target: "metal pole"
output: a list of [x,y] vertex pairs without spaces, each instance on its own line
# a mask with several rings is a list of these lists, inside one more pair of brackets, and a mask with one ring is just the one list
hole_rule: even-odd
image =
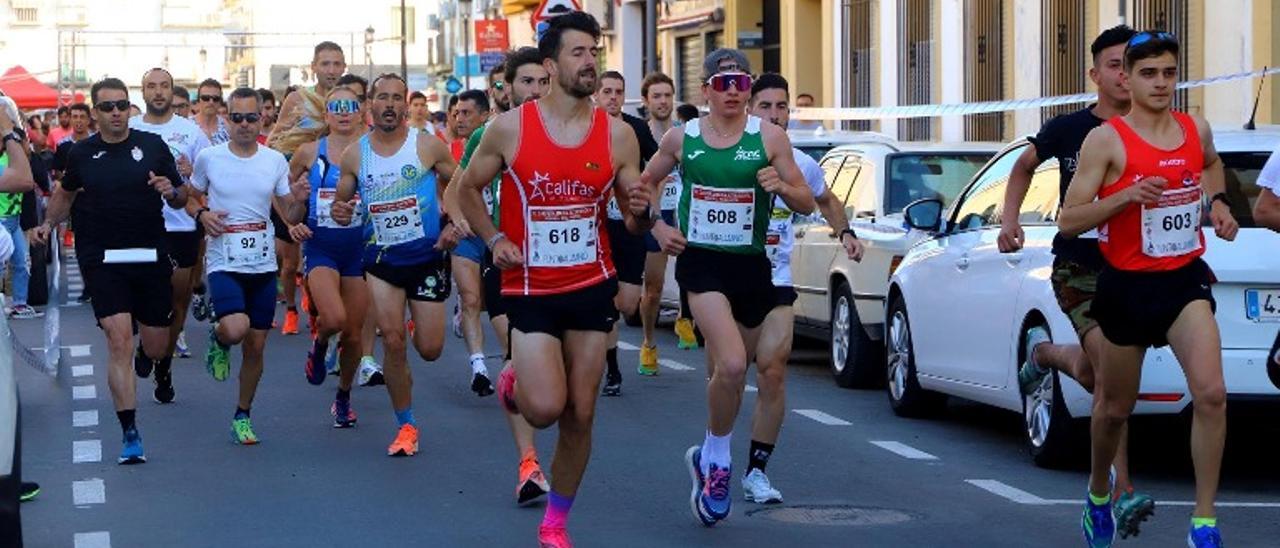
[[[470,20],[469,8],[463,15],[463,28],[464,54],[464,60],[463,67],[465,81],[464,90],[471,90],[470,77],[470,38],[469,34]],[[470,4],[466,4],[468,9]]]
[[401,77],[407,81],[407,38],[406,5],[405,0],[400,0],[400,38],[401,60]]
[[657,30],[656,26],[657,18],[657,0],[646,0],[645,31],[645,47],[644,51],[645,59],[645,73],[657,72],[658,68],[656,52]]

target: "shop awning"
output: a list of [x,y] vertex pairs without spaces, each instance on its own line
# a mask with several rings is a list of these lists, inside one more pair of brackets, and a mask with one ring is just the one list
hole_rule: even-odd
[[14,66],[6,71],[0,78],[0,90],[13,99],[21,110],[29,110],[58,107],[58,91],[38,81],[23,66]]

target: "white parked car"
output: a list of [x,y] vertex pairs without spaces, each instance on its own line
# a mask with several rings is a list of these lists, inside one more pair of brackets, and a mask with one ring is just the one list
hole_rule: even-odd
[[[1073,419],[1090,415],[1092,396],[1066,375],[1051,374],[1028,398],[1021,395],[1016,378],[1028,329],[1045,326],[1056,343],[1079,344],[1074,330],[1057,303],[1050,284],[1053,240],[1059,203],[1057,162],[1043,163],[1034,176],[1019,218],[1026,234],[1025,247],[1018,253],[1001,254],[996,246],[1005,188],[1013,165],[1028,143],[1018,140],[990,162],[945,214],[937,202],[919,201],[906,209],[910,224],[918,228],[940,227],[934,235],[911,249],[889,282],[887,360],[888,398],[895,413],[905,416],[922,416],[942,411],[946,396],[954,396],[1022,413],[1030,455],[1041,466],[1059,466],[1079,456],[1082,423]],[[1273,149],[1280,143],[1280,131],[1270,129],[1253,131],[1231,130],[1216,133],[1215,144],[1226,166],[1227,192],[1242,228],[1234,243],[1220,240],[1207,228],[1205,260],[1220,279],[1213,289],[1222,339],[1224,374],[1229,397],[1280,401],[1280,389],[1269,380],[1265,365],[1269,349],[1280,323],[1280,312],[1259,309],[1257,302],[1280,297],[1280,235],[1254,225],[1250,212],[1259,192],[1255,179]],[[1192,404],[1182,371],[1169,347],[1147,351],[1135,414],[1180,414]]]
[[935,198],[947,205],[958,195],[975,173],[1001,148],[997,143],[900,143],[889,139],[839,146],[827,153],[820,162],[826,176],[827,189],[843,202],[851,225],[866,248],[861,263],[849,260],[838,240],[838,235],[819,214],[803,217],[794,224],[795,244],[791,261],[793,282],[798,295],[795,309],[797,333],[831,341],[830,364],[836,382],[843,387],[871,387],[883,381],[883,361],[880,357],[884,320],[884,301],[891,272],[909,248],[928,234],[905,227],[901,210],[911,202],[924,198]]

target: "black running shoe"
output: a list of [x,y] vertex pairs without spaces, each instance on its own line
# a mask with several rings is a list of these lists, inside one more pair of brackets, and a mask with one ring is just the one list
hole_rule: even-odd
[[477,394],[477,396],[482,397],[488,396],[494,394],[495,390],[491,381],[485,374],[477,372],[473,374],[473,380],[471,384],[471,390]]
[[162,362],[155,367],[155,388],[153,393],[154,399],[157,403],[164,404],[168,404],[173,402],[175,398],[175,393],[172,381],[172,373],[171,364],[163,363],[169,360],[162,360]]
[[151,374],[154,364],[151,359],[147,357],[143,351],[141,344],[135,349],[134,362],[135,373],[141,378],[148,378]]
[[21,483],[20,492],[20,502],[28,502],[36,498],[40,492],[40,487],[38,483],[25,481]]
[[620,372],[610,371],[606,373],[606,383],[601,393],[605,396],[620,396],[621,392],[622,376]]

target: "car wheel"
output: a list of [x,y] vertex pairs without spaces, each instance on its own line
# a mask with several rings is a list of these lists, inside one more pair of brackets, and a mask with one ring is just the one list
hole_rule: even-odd
[[[1072,418],[1066,407],[1060,384],[1059,371],[1052,371],[1030,395],[1023,396],[1023,407],[1024,429],[1030,455],[1037,466],[1048,468],[1067,468],[1082,453],[1082,448],[1088,447],[1088,438],[1082,435],[1085,431],[1080,421]],[[1024,332],[1020,341],[1026,341]],[[1026,359],[1024,355],[1019,363]],[[1026,346],[1020,343],[1019,348]]]
[[835,297],[831,304],[830,324],[831,330],[831,339],[830,366],[836,384],[845,388],[876,388],[884,377],[877,354],[878,349],[867,335],[858,315],[850,287],[846,282],[841,282],[834,293]]
[[946,396],[942,394],[923,389],[918,382],[913,347],[913,342],[905,304],[901,299],[895,299],[890,306],[886,334],[886,365],[887,393],[892,410],[899,416],[916,418],[936,415],[945,408]]

